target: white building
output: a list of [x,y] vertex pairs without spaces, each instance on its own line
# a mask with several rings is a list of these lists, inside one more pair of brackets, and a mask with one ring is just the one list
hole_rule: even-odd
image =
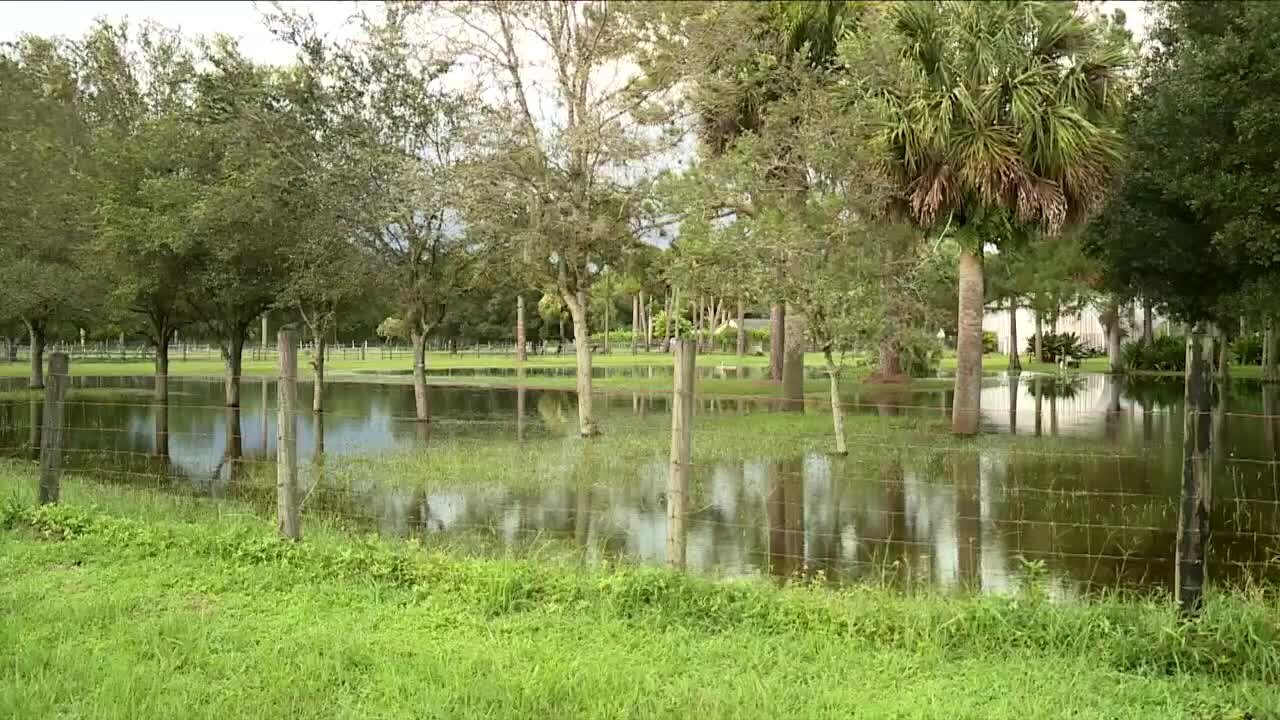
[[[1106,333],[1100,317],[1101,309],[1088,305],[1076,313],[1063,313],[1058,317],[1056,333],[1076,333],[1085,348],[1101,351],[1106,350]],[[984,312],[983,330],[996,333],[999,353],[1008,354],[1010,346],[1010,317],[1007,309],[988,306]],[[1033,337],[1035,332],[1035,313],[1027,308],[1018,308],[1017,313],[1017,351],[1026,355],[1028,339]],[[1126,338],[1140,334],[1142,325],[1142,309],[1136,302],[1122,308],[1122,326]],[[1153,313],[1153,330],[1156,335],[1167,334],[1169,321],[1158,313]],[[1054,331],[1047,319],[1043,326],[1043,332],[1047,334]]]

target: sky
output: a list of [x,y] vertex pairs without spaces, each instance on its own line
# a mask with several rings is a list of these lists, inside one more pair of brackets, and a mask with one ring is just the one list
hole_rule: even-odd
[[[0,2],[0,41],[11,40],[24,33],[78,37],[91,27],[96,18],[105,17],[113,21],[127,18],[132,21],[149,19],[191,35],[222,33],[241,39],[242,48],[249,56],[264,62],[284,64],[293,57],[294,51],[286,44],[275,40],[262,23],[261,14],[255,3],[248,0],[211,0],[155,1],[126,0],[49,2],[20,0],[15,2]],[[285,7],[306,9],[315,17],[323,33],[340,33],[345,20],[358,10],[356,2],[334,0],[330,1],[284,2]],[[259,3],[266,9],[269,3]]]
[[[19,1],[0,2],[0,41],[11,40],[24,33],[78,37],[90,27],[95,18],[102,16],[114,20],[125,18],[139,20],[148,18],[191,34],[225,33],[240,39],[244,52],[261,61],[283,64],[292,57],[292,50],[286,45],[275,40],[262,24],[259,11],[251,0],[225,0],[220,2],[207,0],[161,1],[122,0],[100,1]],[[341,33],[344,20],[357,11],[357,3],[345,0],[303,0],[296,2],[285,2],[286,6],[311,11],[323,32]],[[1119,7],[1125,10],[1129,27],[1139,39],[1144,37],[1147,18],[1143,1],[1112,1],[1101,3],[1104,8]]]

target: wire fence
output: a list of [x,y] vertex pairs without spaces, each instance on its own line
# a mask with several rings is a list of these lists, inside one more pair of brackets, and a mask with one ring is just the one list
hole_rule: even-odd
[[[513,383],[482,387],[431,385],[428,421],[417,419],[411,385],[340,378],[326,389],[324,412],[311,412],[309,384],[275,377],[242,379],[239,407],[226,407],[221,376],[172,378],[167,401],[154,400],[150,383],[127,378],[85,379],[66,373],[48,377],[65,388],[57,427],[62,443],[51,449],[47,394],[0,399],[0,446],[12,492],[33,501],[42,454],[59,453],[61,500],[96,504],[116,512],[214,522],[226,516],[269,519],[281,513],[282,420],[293,427],[293,496],[304,538],[311,529],[404,538],[463,554],[570,558],[582,562],[670,562],[673,527],[678,527],[684,566],[723,575],[759,575],[1010,590],[1034,575],[1063,596],[1098,588],[1172,588],[1184,533],[1184,409],[1177,389],[1162,398],[1128,393],[1040,378],[984,390],[984,436],[963,441],[949,435],[947,393],[873,393],[844,401],[848,455],[834,456],[830,404],[809,397],[802,405],[746,395],[691,395],[691,449],[685,490],[674,485],[671,458],[673,405],[681,400],[668,392],[600,392],[594,396],[602,437],[581,439],[574,394]],[[1202,553],[1210,581],[1233,584],[1280,580],[1280,415],[1270,387],[1216,409],[1209,525]],[[299,404],[281,411],[283,383],[292,384]]]

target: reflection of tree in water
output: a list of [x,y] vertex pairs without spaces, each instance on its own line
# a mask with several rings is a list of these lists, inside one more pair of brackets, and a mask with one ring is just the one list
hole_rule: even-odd
[[800,574],[804,569],[804,532],[805,528],[804,487],[804,465],[801,458],[770,464],[769,487],[766,503],[768,523],[768,554],[770,571],[778,577],[792,577]]
[[955,507],[957,580],[961,585],[974,591],[980,591],[982,587],[981,547],[982,529],[982,511],[980,499],[980,454],[975,451],[960,450],[951,452],[952,485],[955,496]]
[[1013,372],[1008,375],[1009,396],[1008,407],[1008,422],[1010,434],[1017,434],[1018,401],[1020,393],[1020,388],[1021,372]]
[[1086,381],[1083,375],[1070,374],[1072,375],[1047,375],[1039,377],[1035,385],[1038,394],[1051,398],[1070,399],[1076,397],[1085,387]]
[[168,458],[170,454],[169,435],[169,402],[167,398],[153,402],[153,410],[155,426],[154,431],[154,454],[159,457]]
[[[1265,383],[1262,390],[1264,438],[1263,437],[1264,459],[1280,460],[1280,383]],[[1273,473],[1277,471],[1274,465]]]

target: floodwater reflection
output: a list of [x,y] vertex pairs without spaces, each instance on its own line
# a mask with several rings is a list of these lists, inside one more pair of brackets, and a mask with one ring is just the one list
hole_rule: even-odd
[[[1015,586],[1027,563],[1044,562],[1053,592],[1067,594],[1091,587],[1168,586],[1173,582],[1182,472],[1182,384],[1092,376],[1061,377],[1026,374],[988,378],[982,397],[984,431],[1032,436],[1012,446],[877,448],[844,459],[813,453],[776,458],[764,433],[757,450],[737,459],[695,464],[686,534],[686,563],[692,569],[722,574],[966,587],[1001,593]],[[520,386],[509,389],[431,386],[432,422],[415,422],[412,389],[402,384],[334,384],[326,389],[326,413],[300,412],[298,442],[306,513],[323,512],[363,530],[502,553],[546,545],[587,561],[665,561],[668,447],[654,447],[647,459],[621,463],[594,444],[577,440],[573,393]],[[269,504],[275,493],[257,486],[275,454],[275,387],[268,380],[246,388],[239,408],[224,408],[219,383],[172,379],[168,404],[151,400],[147,378],[75,379],[95,392],[67,402],[69,471],[112,472],[114,481],[133,479],[177,492]],[[1207,548],[1212,581],[1270,576],[1280,531],[1280,387],[1237,381],[1228,404],[1214,408],[1213,541]],[[563,448],[537,472],[515,465],[503,476],[399,483],[361,469],[361,459],[417,451],[428,457],[462,438],[517,438],[529,449]],[[892,425],[948,417],[949,390],[877,390],[849,395],[849,416],[869,415]],[[631,423],[657,428],[670,420],[670,405],[664,394],[602,394],[599,404],[606,430]],[[30,458],[39,446],[41,402],[0,399],[0,449]],[[703,398],[694,423],[695,453],[701,418],[771,411],[771,402],[747,398]],[[1088,439],[1088,453],[1059,445],[1054,437]]]

